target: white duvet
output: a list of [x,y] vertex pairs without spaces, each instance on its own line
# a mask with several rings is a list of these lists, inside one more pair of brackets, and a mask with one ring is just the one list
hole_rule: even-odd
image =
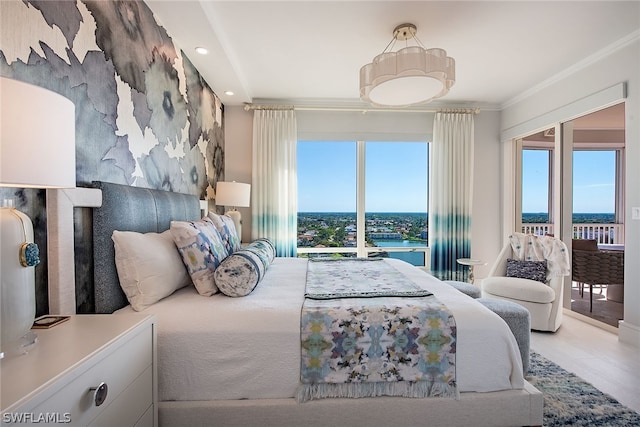
[[[219,294],[209,297],[200,296],[193,287],[183,288],[167,298],[146,309],[143,313],[156,314],[158,334],[158,396],[160,401],[184,401],[205,400],[290,398],[294,396],[299,382],[300,352],[300,312],[303,301],[307,260],[298,258],[276,258],[255,290],[246,297],[232,298]],[[458,335],[456,361],[459,392],[488,392],[523,387],[522,363],[516,341],[504,321],[473,299],[405,262],[393,259],[385,259],[433,294],[452,311],[456,322]],[[129,305],[116,313],[124,313],[133,311]]]

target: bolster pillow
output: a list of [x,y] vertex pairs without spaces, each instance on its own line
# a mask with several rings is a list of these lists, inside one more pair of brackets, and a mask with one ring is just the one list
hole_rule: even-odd
[[272,243],[267,239],[258,239],[242,249],[237,251],[225,258],[222,262],[216,269],[214,275],[216,285],[221,292],[226,295],[232,297],[240,297],[245,296],[251,293],[262,279],[268,267],[275,257],[275,249]]

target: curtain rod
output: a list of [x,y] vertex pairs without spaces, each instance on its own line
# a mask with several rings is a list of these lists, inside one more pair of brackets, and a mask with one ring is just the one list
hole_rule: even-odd
[[265,110],[295,110],[296,108],[291,105],[276,105],[260,104],[244,103],[244,111]]
[[305,106],[283,105],[268,105],[245,103],[244,108],[245,111],[265,110],[284,110],[307,111],[331,111],[354,112],[360,112],[364,114],[368,112],[393,112],[416,113],[449,113],[472,114],[479,114],[481,110],[478,108],[452,108],[428,109],[386,108],[346,107]]

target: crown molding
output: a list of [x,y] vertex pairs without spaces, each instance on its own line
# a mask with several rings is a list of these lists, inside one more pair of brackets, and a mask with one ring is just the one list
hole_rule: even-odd
[[477,109],[484,111],[500,111],[500,106],[492,103],[472,102],[446,102],[440,101],[409,107],[386,107],[374,106],[358,99],[328,98],[290,98],[286,99],[272,98],[257,98],[251,103],[257,105],[288,106],[300,110],[354,111],[369,112],[394,112],[431,113],[438,110]]
[[522,101],[570,76],[607,57],[619,50],[624,48],[637,41],[640,40],[640,28],[630,34],[607,46],[559,73],[547,79],[507,101],[500,106],[501,110],[509,107]]

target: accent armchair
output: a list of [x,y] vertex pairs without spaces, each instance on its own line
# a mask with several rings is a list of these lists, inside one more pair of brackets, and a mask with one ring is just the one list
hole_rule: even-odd
[[574,240],[573,244],[572,259],[572,280],[578,283],[580,287],[580,295],[583,296],[583,288],[585,284],[589,285],[590,303],[590,313],[593,308],[593,285],[605,286],[610,285],[624,285],[624,251],[615,251],[599,250],[594,240],[591,248],[580,246],[584,242],[591,242],[588,240]]
[[569,275],[570,262],[566,246],[560,239],[546,236],[525,235],[521,233],[514,233],[503,248],[488,275],[482,282],[482,297],[487,298],[493,298],[515,302],[530,311],[531,329],[555,332],[560,326],[562,322],[563,277]]

